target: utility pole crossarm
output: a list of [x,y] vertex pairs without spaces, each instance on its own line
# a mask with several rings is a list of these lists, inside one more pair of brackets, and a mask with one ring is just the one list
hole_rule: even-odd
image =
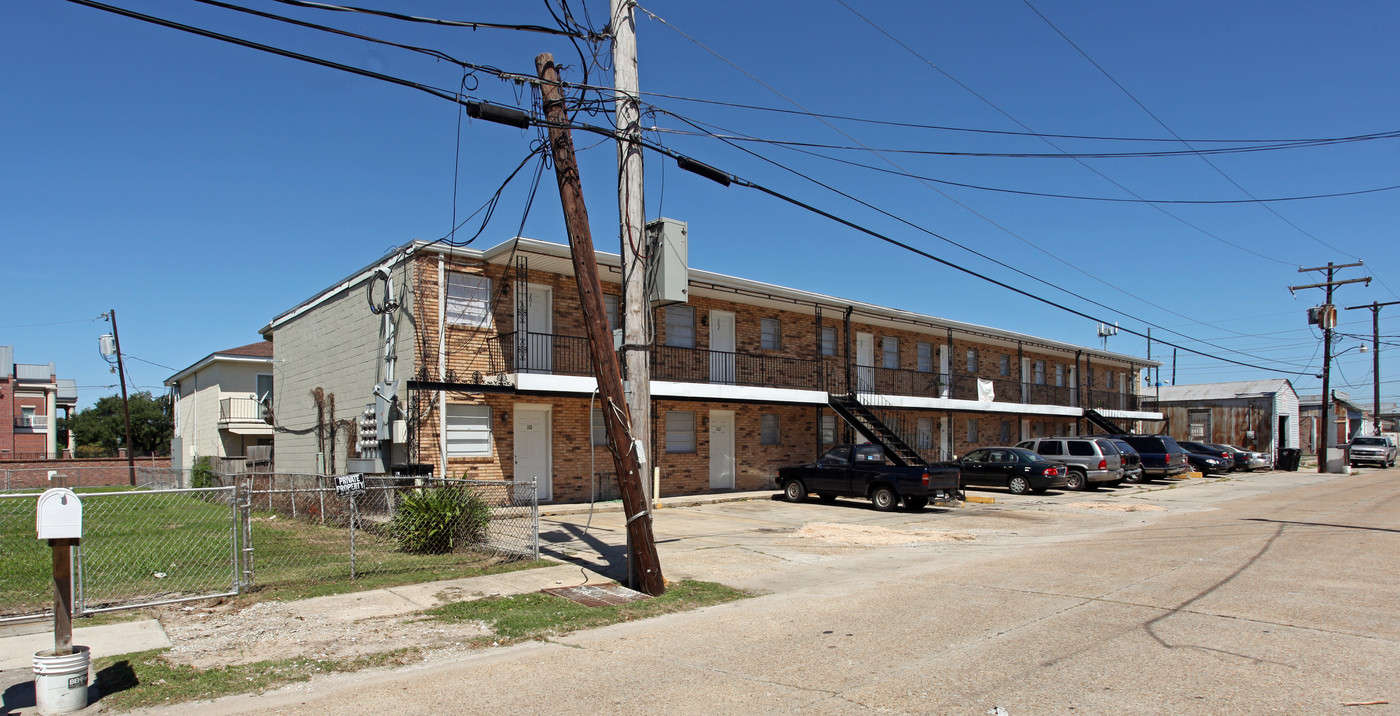
[[1361,283],[1370,284],[1372,277],[1364,277],[1362,278],[1352,279],[1340,281],[1331,281],[1320,283],[1296,286],[1290,286],[1288,290],[1293,291],[1314,288],[1327,288],[1350,284]]

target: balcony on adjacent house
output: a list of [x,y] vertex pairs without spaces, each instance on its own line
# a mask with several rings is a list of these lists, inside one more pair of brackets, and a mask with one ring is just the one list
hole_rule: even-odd
[[270,406],[254,398],[244,397],[240,398],[221,398],[219,402],[220,413],[218,425],[219,429],[242,435],[273,435],[273,428],[269,421]]
[[50,416],[46,415],[26,414],[15,417],[14,426],[17,430],[27,430],[37,432],[42,432],[48,429],[50,422]]
[[[839,356],[801,357],[764,352],[720,351],[654,344],[650,350],[653,381],[824,391],[834,394],[854,392],[864,397],[879,395],[947,399],[965,401],[1103,408],[1113,410],[1139,410],[1139,396],[1111,391],[1080,391],[1073,387],[1024,382],[1017,377],[987,376],[846,364]],[[495,350],[489,351],[492,373],[529,373],[571,376],[593,376],[594,372],[586,337],[552,334],[515,332],[498,335]],[[1088,404],[1081,406],[1080,394],[1089,397]]]

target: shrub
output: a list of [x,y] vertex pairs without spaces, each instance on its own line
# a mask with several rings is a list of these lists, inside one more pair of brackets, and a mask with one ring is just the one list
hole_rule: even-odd
[[191,488],[207,488],[219,486],[216,480],[211,458],[207,456],[197,457],[191,471]]
[[397,541],[400,549],[406,552],[425,554],[442,554],[452,552],[464,546],[484,541],[490,518],[490,507],[478,496],[468,491],[446,488],[437,488],[411,493],[400,502],[391,527],[391,532]]

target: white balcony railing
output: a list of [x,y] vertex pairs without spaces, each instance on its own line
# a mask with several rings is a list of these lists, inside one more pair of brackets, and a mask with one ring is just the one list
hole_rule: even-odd
[[46,415],[22,415],[15,419],[15,428],[39,430],[47,430],[50,416]]
[[222,398],[220,402],[220,423],[237,422],[265,422],[265,408],[263,404],[254,398]]

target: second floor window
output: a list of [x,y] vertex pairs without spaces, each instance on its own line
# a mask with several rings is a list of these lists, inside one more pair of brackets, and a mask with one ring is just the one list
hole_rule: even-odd
[[761,321],[761,347],[765,350],[781,350],[781,324],[778,319],[768,318],[763,318]]
[[1063,365],[1055,365],[1055,385],[1058,387],[1064,387],[1065,383],[1065,370]]
[[612,331],[621,327],[619,319],[619,296],[611,294],[604,294],[605,311],[609,330]]
[[833,327],[822,327],[821,332],[821,354],[824,356],[837,356],[837,329]]
[[492,324],[490,309],[491,280],[487,277],[456,272],[449,272],[446,276],[446,294],[444,310],[444,320],[446,325],[473,328],[490,328]]
[[695,348],[694,308],[687,306],[667,306],[665,310],[665,345],[670,346],[690,348]]
[[882,368],[895,369],[899,368],[898,347],[898,341],[896,337],[886,336],[881,339],[882,351]]
[[968,349],[966,353],[966,371],[970,374],[975,374],[979,371],[978,352],[976,349]]
[[933,368],[933,347],[931,343],[925,342],[919,342],[917,345],[917,370],[921,372],[932,372]]
[[998,358],[1000,359],[999,372],[1000,376],[1005,377],[1010,377],[1011,357],[1007,354],[1003,354]]
[[1114,388],[1113,377],[1113,372],[1110,370],[1105,370],[1105,389],[1111,392]]
[[1045,361],[1034,361],[1034,383],[1038,385],[1044,385],[1046,381],[1045,366]]

